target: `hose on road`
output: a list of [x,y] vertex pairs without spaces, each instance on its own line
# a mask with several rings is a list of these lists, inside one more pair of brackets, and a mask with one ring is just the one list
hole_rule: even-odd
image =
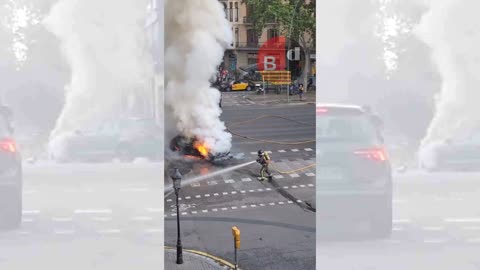
[[260,139],[244,135],[239,134],[231,130],[231,128],[240,125],[257,121],[262,119],[271,118],[277,118],[304,125],[313,127],[315,126],[314,124],[310,124],[295,120],[285,117],[273,115],[264,115],[253,119],[237,122],[232,124],[232,125],[227,126],[227,131],[228,131],[233,135],[246,139],[261,142],[274,144],[287,145],[299,145],[303,144],[314,143],[316,139],[304,141],[290,142],[280,141],[268,140]]
[[280,170],[272,164],[270,165],[273,170],[281,174],[289,174],[300,171],[305,170],[312,167],[315,167],[316,164],[312,164],[307,166],[292,170],[288,171],[282,171]]

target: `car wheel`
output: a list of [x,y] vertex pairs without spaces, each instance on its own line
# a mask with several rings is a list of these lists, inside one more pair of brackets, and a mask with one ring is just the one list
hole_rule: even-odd
[[20,187],[14,187],[4,190],[5,193],[3,194],[1,199],[2,203],[0,210],[0,230],[12,230],[17,228],[21,225],[22,213],[22,197],[21,184]]
[[392,217],[393,219],[392,210],[392,198],[390,197],[381,205],[383,205],[382,209],[374,214],[371,218],[371,232],[373,237],[378,238],[387,238],[391,236],[392,230]]
[[251,86],[248,86],[246,90],[249,91],[251,91],[252,90]]
[[226,91],[227,89],[227,92],[231,92],[232,90],[232,88],[231,87],[227,87]]

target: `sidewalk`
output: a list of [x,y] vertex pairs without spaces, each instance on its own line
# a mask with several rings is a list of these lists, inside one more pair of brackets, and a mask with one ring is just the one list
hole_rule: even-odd
[[[165,248],[165,257],[164,255],[165,263],[165,270],[217,270],[234,269],[231,267],[220,263],[216,261],[221,259],[213,257],[213,255],[211,259],[208,254],[202,255],[193,253],[184,249],[182,254],[184,263],[180,265],[176,265],[176,250],[167,248]],[[231,263],[225,262],[229,264]]]
[[269,93],[264,95],[262,94],[258,95],[254,92],[249,93],[244,96],[246,100],[247,99],[259,104],[310,104],[316,102],[316,92],[309,91],[305,94],[302,101],[299,99],[299,95],[293,95],[287,97],[285,92],[281,94]]

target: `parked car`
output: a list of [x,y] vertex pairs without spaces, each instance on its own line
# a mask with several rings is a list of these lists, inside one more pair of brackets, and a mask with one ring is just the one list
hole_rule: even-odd
[[23,179],[22,174],[22,165],[20,153],[13,135],[13,129],[11,125],[11,121],[12,113],[5,107],[0,110],[0,229],[12,229],[16,228],[21,224],[22,212],[22,183]]
[[465,136],[460,136],[431,144],[425,147],[420,151],[419,156],[420,167],[429,171],[452,170],[480,170],[480,130],[477,130]]
[[227,91],[250,91],[254,89],[255,89],[256,86],[255,83],[246,81],[233,81],[229,87],[228,86]]
[[130,161],[137,157],[144,157],[152,159],[157,159],[160,155],[163,133],[153,119],[127,119],[125,120],[106,122],[98,128],[83,131],[79,130],[72,133],[63,135],[55,138],[50,147],[50,158],[59,162],[82,161],[103,161],[118,158],[123,161]]
[[350,223],[359,220],[368,221],[373,235],[380,237],[386,237],[391,234],[392,224],[392,173],[390,161],[385,149],[381,131],[381,122],[378,117],[359,106],[347,105],[317,105],[317,125],[316,129],[317,151],[316,155],[317,169],[317,215],[322,218]]

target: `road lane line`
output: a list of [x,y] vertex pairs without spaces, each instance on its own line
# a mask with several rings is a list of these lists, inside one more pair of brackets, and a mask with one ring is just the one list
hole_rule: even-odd
[[287,151],[285,150],[281,149],[283,150],[278,150],[279,153],[285,153]]
[[436,244],[445,243],[449,240],[445,239],[427,239],[423,240],[424,243],[431,244]]
[[92,220],[97,221],[105,222],[110,221],[113,219],[110,217],[93,217]]
[[71,217],[54,217],[51,219],[55,222],[69,222],[73,221],[73,218]]
[[206,198],[210,197],[210,194],[205,194],[204,197],[208,197]]
[[23,210],[22,212],[23,214],[36,215],[40,213],[40,210]]
[[282,175],[274,175],[274,178],[278,179],[282,179],[285,177]]
[[59,234],[63,235],[70,234],[74,234],[75,232],[75,230],[54,230],[54,234]]
[[426,231],[440,231],[445,229],[445,227],[439,226],[428,226],[421,228]]
[[232,206],[231,208],[232,210],[236,210],[238,208],[236,206]]
[[313,149],[309,148],[304,148],[305,151],[313,151]]
[[241,191],[239,192],[241,193],[245,193],[247,192],[243,190]]
[[197,199],[202,197],[200,195],[196,195],[195,198],[197,198]]
[[232,179],[228,179],[223,181],[227,184],[231,183],[235,183],[236,182]]
[[111,214],[112,212],[112,210],[110,209],[75,209],[74,212],[76,214]]
[[480,222],[480,218],[474,217],[472,218],[445,218],[444,221],[450,223],[478,223]]
[[291,149],[292,152],[298,152],[300,150],[296,149]]
[[289,175],[291,176],[289,177],[296,178],[300,177],[299,174],[294,173]]
[[219,196],[219,194],[217,193],[212,194],[215,196]]
[[104,229],[106,230],[101,230],[97,231],[98,233],[103,234],[116,234],[121,233],[121,230],[119,229]]
[[[191,199],[191,196],[186,196],[185,199],[187,200]],[[170,201],[172,201],[171,199]]]
[[250,182],[253,180],[250,178],[242,178],[241,181],[244,182]]
[[315,176],[315,173],[308,172],[310,173],[305,173],[306,176],[311,177]]

